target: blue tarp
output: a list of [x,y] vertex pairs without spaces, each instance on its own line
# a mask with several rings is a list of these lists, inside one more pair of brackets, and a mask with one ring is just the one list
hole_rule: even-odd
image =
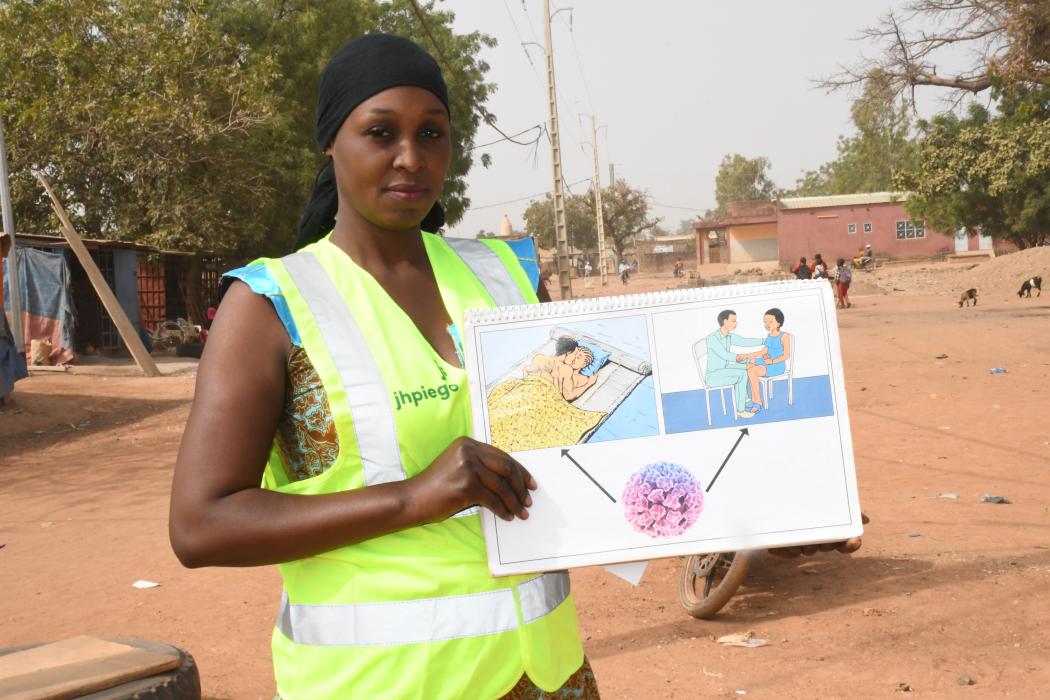
[[12,392],[16,381],[27,376],[26,360],[24,354],[17,352],[12,334],[8,326],[6,314],[0,312],[0,397],[6,396]]
[[539,260],[534,240],[531,236],[520,239],[506,241],[517,257],[529,278],[534,290],[538,289],[539,285],[540,275]]

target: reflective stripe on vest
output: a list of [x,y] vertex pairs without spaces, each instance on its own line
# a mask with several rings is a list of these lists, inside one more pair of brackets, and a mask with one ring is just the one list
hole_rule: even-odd
[[526,303],[521,291],[514,279],[506,273],[506,269],[502,260],[489,246],[479,240],[448,237],[443,240],[454,250],[482,284],[497,306],[521,305]]
[[404,480],[406,476],[401,460],[394,417],[380,372],[352,314],[329,276],[313,253],[305,251],[282,258],[282,262],[305,301],[337,369],[349,403],[362,464],[365,486]]
[[[508,632],[518,628],[513,588],[506,588],[482,593],[391,602],[347,605],[318,605],[290,604],[286,592],[282,598],[277,628],[294,643],[318,646],[380,646],[422,643]],[[554,611],[569,596],[569,575],[563,571],[541,575],[517,585],[523,621],[528,624]]]

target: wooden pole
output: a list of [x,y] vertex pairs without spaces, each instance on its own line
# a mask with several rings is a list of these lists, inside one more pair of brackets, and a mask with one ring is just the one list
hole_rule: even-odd
[[554,68],[551,33],[549,0],[544,0],[544,23],[547,66],[548,102],[550,121],[550,136],[552,155],[553,181],[553,200],[555,219],[555,257],[559,280],[561,299],[567,300],[572,298],[567,227],[565,208],[564,182],[562,168]]
[[594,189],[596,220],[596,226],[599,257],[600,277],[602,286],[608,286],[608,276],[605,263],[606,254],[601,187],[596,135],[596,118],[592,113],[591,117],[592,127],[592,150],[594,170]]
[[[9,177],[2,123],[0,123],[0,212],[2,212],[2,228],[10,238],[10,247],[8,259],[8,284],[12,314],[12,332],[15,345],[19,353],[24,355],[27,349],[24,335],[23,322],[23,313],[21,301],[21,285],[18,265],[17,246],[12,206],[9,187]],[[4,313],[0,303],[0,314]]]
[[42,174],[34,173],[50,198],[53,208],[61,224],[63,234],[84,270],[127,347],[140,368],[147,377],[161,376],[161,372],[148,352],[117,299],[105,280],[81,239],[74,229],[67,216],[64,209]]

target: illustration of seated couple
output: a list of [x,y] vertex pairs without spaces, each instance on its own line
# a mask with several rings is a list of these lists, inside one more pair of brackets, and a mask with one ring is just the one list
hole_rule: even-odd
[[[766,339],[746,338],[733,332],[737,326],[737,316],[734,310],[722,310],[717,317],[719,328],[706,337],[708,360],[705,381],[708,387],[733,386],[736,418],[751,418],[762,409],[759,378],[783,375],[792,352],[790,336],[781,330],[784,322],[784,314],[779,308],[770,308],[763,316],[763,324],[768,333]],[[735,352],[734,347],[761,347],[761,350],[745,353]]]

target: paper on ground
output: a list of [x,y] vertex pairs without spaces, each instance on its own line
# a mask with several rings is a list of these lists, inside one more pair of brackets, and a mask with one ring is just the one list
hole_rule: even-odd
[[607,571],[635,586],[639,585],[641,579],[648,565],[649,561],[637,561],[606,565],[602,567]]

